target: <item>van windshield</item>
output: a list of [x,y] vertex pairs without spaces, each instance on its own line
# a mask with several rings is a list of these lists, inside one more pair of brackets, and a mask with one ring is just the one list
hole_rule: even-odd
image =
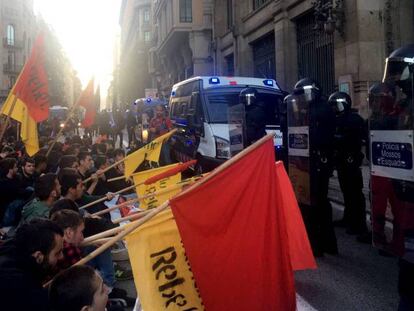
[[[213,90],[206,92],[207,102],[206,102],[210,123],[228,123],[228,111],[229,107],[239,104],[239,94],[242,89],[222,90]],[[283,97],[276,93],[257,89],[258,93],[257,102],[261,102],[264,103],[263,107],[265,107],[267,120],[266,119],[266,124],[280,124],[278,115],[278,109]]]

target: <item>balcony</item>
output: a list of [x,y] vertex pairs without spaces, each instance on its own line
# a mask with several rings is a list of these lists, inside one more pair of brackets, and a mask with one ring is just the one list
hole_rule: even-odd
[[10,40],[10,39],[6,37],[4,38],[3,39],[3,45],[5,48],[9,48],[20,49],[24,48],[24,44],[23,40]]
[[22,69],[23,66],[21,65],[6,63],[3,66],[3,71],[4,73],[19,74]]

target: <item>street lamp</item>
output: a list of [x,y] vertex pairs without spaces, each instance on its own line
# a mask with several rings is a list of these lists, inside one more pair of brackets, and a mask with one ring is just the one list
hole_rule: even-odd
[[343,0],[317,0],[312,3],[314,9],[315,23],[314,30],[322,30],[326,33],[330,35],[334,34],[335,30],[336,30],[340,33],[341,37],[344,37],[344,29],[345,17],[343,4]]

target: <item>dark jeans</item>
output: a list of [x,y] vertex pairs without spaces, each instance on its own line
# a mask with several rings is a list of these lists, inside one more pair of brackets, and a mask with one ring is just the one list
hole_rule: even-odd
[[338,176],[340,187],[344,197],[344,204],[345,206],[343,218],[349,229],[362,233],[367,231],[366,220],[366,207],[364,195],[362,191],[363,187],[363,178],[361,168],[349,165],[342,165],[337,168]]
[[3,227],[17,226],[19,222],[20,222],[22,209],[26,202],[27,201],[19,199],[11,202],[7,205],[3,219],[2,224]]
[[[116,280],[115,277],[115,272],[110,249],[108,249],[93,259],[89,261],[88,265],[99,271],[102,278],[105,284],[112,289],[115,285]],[[92,246],[89,246],[84,249],[84,254],[88,254],[95,250],[96,248]]]

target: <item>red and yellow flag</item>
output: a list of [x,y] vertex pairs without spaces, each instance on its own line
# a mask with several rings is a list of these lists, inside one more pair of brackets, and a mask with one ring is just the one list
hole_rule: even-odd
[[284,212],[280,206],[281,202],[275,170],[273,141],[269,139],[224,169],[212,174],[211,178],[203,183],[180,194],[169,201],[176,221],[189,263],[206,310],[214,311],[231,310],[253,310],[258,311],[281,310],[292,311],[296,310],[296,301],[293,274],[290,258],[287,229],[284,219]]
[[83,128],[87,128],[91,126],[95,121],[96,113],[97,113],[95,101],[94,86],[94,79],[92,78],[89,82],[87,86],[82,92],[79,97],[77,104],[82,107],[85,108],[85,114],[84,118],[82,122],[82,126]]
[[1,114],[8,115],[15,120],[21,123],[21,138],[26,147],[26,152],[31,156],[35,154],[39,148],[38,144],[37,123],[46,120],[49,114],[49,105],[48,82],[47,76],[44,64],[44,38],[40,34],[35,42],[30,56],[11,91],[8,96],[1,110]]

